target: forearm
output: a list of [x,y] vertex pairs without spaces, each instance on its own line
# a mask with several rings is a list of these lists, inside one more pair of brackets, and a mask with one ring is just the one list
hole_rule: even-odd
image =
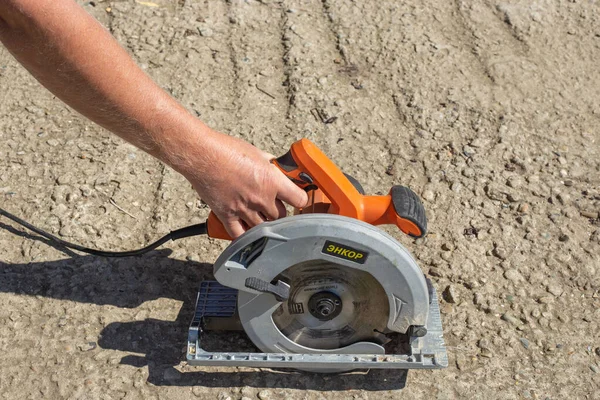
[[[103,27],[72,0],[3,0],[0,4],[0,39],[17,60],[27,68],[35,78],[62,100],[83,115],[167,163],[182,172],[189,167],[183,151],[191,146],[197,147],[202,140],[210,140],[210,129],[194,118],[181,106],[146,75]],[[197,154],[194,161],[197,169]]]
[[160,159],[184,175],[224,224],[230,235],[235,238],[249,228],[266,220],[286,216],[286,211],[282,200],[299,209],[307,204],[307,195],[269,162],[271,156],[245,142],[214,131],[192,116],[172,98],[151,81],[106,30],[72,0],[0,0],[0,39],[13,55],[45,86],[65,102],[85,116]]

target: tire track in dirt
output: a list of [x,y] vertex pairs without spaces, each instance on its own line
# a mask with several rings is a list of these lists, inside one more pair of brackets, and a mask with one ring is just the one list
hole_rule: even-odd
[[[304,135],[314,140],[347,173],[356,177],[370,193],[389,190],[389,180],[385,173],[391,163],[384,137],[392,129],[398,129],[398,121],[393,103],[379,98],[381,94],[376,84],[366,80],[360,65],[356,65],[340,44],[340,38],[329,3],[319,1],[303,2],[288,1],[284,3],[289,11],[286,33],[289,42],[290,84],[294,93],[294,101],[290,119]],[[325,124],[318,113],[328,118],[333,116],[337,118],[334,122]],[[402,147],[396,147],[397,151],[403,151]]]
[[[370,7],[366,4],[362,5],[362,24],[361,34],[369,38],[374,43],[378,46],[367,51],[358,44],[359,39],[349,38],[346,33],[343,17],[339,17],[338,12],[355,6],[346,2],[340,2],[333,0],[322,0],[324,11],[328,18],[330,28],[337,40],[337,47],[347,66],[354,68],[368,84],[367,100],[371,104],[364,108],[380,107],[379,115],[386,114],[389,118],[374,123],[374,135],[376,139],[388,153],[387,159],[378,161],[381,167],[377,171],[383,179],[382,183],[386,186],[397,184],[420,186],[425,182],[419,182],[418,177],[424,176],[417,160],[415,150],[410,143],[410,138],[417,128],[416,124],[406,125],[402,122],[408,122],[405,115],[400,110],[397,97],[384,80],[379,79],[382,73],[375,65],[373,60],[379,58],[384,51],[383,34],[390,26],[384,21],[388,15],[390,19],[394,19],[394,13],[387,9],[385,4],[380,4],[376,7]],[[368,29],[369,25],[377,29]],[[343,44],[344,39],[347,43]]]
[[229,40],[235,73],[237,78],[235,85],[238,91],[236,98],[237,110],[236,118],[237,122],[231,129],[232,133],[247,140],[261,149],[276,155],[284,153],[294,139],[286,125],[289,105],[289,93],[284,85],[287,79],[284,68],[284,49],[281,39],[281,30],[284,14],[279,4],[272,2],[233,2],[228,2],[230,26]]

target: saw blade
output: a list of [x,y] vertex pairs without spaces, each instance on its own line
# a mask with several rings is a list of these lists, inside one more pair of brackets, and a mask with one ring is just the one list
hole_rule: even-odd
[[369,341],[384,345],[389,340],[385,335],[389,313],[389,303],[384,289],[371,274],[357,269],[321,261],[313,261],[292,266],[276,278],[282,280],[290,285],[290,296],[272,315],[273,321],[279,330],[289,339],[300,345],[315,349],[332,349],[341,348],[360,341]]

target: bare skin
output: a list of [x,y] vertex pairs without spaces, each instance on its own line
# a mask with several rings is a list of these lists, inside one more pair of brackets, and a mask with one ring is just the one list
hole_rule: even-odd
[[243,141],[215,131],[190,114],[146,75],[109,33],[99,23],[72,0],[1,0],[0,5],[0,40],[21,64],[43,85],[81,114],[159,159],[186,177],[201,197],[211,208],[223,223],[230,235],[235,238],[256,224],[286,216],[283,201],[295,207],[304,207],[308,200],[306,193],[291,182],[269,162],[272,156]]

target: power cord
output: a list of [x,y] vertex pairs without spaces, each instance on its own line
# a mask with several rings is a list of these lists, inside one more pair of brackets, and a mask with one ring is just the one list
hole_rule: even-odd
[[41,229],[36,227],[8,212],[0,208],[0,215],[1,215],[26,228],[63,247],[70,249],[97,256],[106,257],[129,257],[141,255],[153,250],[171,240],[176,240],[188,237],[207,234],[207,227],[206,222],[189,226],[173,231],[149,245],[143,248],[135,250],[119,252],[105,251],[98,250],[82,246],[65,241]]

